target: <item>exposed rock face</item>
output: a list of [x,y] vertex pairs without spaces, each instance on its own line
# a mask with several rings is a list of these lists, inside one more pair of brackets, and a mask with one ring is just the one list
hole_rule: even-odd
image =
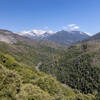
[[0,29],[0,41],[13,44],[14,43],[16,43],[16,39],[14,37],[13,33],[11,31],[5,30]]

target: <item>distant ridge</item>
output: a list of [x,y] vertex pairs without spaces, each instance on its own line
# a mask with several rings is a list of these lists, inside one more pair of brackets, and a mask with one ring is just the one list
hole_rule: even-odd
[[25,31],[17,33],[18,34],[22,36],[27,37],[32,39],[41,40],[47,40],[52,41],[56,43],[58,43],[62,45],[67,45],[68,46],[72,44],[85,39],[90,37],[87,33],[79,31],[67,31],[63,30],[56,32],[49,31],[45,32],[47,31],[37,30],[39,31],[33,30],[35,31]]

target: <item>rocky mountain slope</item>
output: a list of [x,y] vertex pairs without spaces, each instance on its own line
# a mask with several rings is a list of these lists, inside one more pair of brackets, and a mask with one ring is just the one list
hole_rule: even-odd
[[68,46],[73,44],[79,41],[83,40],[87,38],[89,38],[89,34],[88,36],[86,33],[78,31],[69,31],[71,32],[67,31],[61,30],[63,31],[60,31],[55,34],[51,35],[48,37],[47,38],[48,40],[55,41],[53,42],[59,43],[63,45],[68,45]]
[[14,43],[16,43],[16,41],[13,36],[13,33],[11,31],[5,30],[0,30],[0,41],[13,44]]
[[97,40],[98,39],[99,41],[100,37],[100,32],[97,33],[88,39],[89,40]]
[[[44,40],[34,40],[24,37],[20,36],[9,31],[9,34],[7,33],[8,31],[6,30],[1,30],[0,35],[1,36],[3,37],[0,37],[0,50],[5,53],[7,53],[11,55],[16,58],[17,61],[19,61],[23,62],[32,66],[35,64],[36,66],[39,63],[48,61],[53,58],[51,57],[56,54],[62,50],[62,46],[58,44],[55,44],[55,43]],[[64,48],[66,48],[65,46]]]
[[71,97],[74,99],[72,100],[76,100],[77,96],[72,89],[67,86],[64,86],[54,78],[49,75],[46,74],[38,71],[34,68],[33,68],[21,63],[19,63],[12,57],[8,55],[4,55],[3,53],[0,53],[0,99],[3,100],[58,100],[56,99],[62,100],[66,100]]
[[32,31],[25,31],[17,33],[18,34],[22,36],[24,36],[32,39],[41,40],[47,40],[52,41],[56,43],[58,43],[62,45],[67,45],[68,46],[79,41],[83,40],[90,37],[89,36],[87,33],[86,33],[78,31],[64,31],[64,30],[56,32],[49,31],[45,32],[47,31],[38,30],[34,30]]
[[[87,40],[89,41],[83,41],[73,45],[74,46],[70,46],[63,54],[62,57],[56,57],[54,61],[49,62],[40,66],[40,70],[45,72],[49,74],[51,74],[55,77],[56,76],[59,81],[67,85],[68,85],[74,89],[78,89],[79,90],[83,93],[87,94],[88,93],[92,93],[93,95],[95,91],[99,96],[100,93],[100,42],[99,33]],[[95,100],[100,100],[98,99],[97,99]]]

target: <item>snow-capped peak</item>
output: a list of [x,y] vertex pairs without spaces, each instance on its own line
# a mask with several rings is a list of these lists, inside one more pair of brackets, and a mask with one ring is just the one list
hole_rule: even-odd
[[92,34],[87,32],[85,32],[88,36],[92,36]]
[[18,32],[19,35],[30,35],[41,36],[45,34],[45,33],[52,34],[56,33],[50,30],[49,31],[39,30],[33,30],[31,31],[26,31]]
[[24,36],[35,39],[42,39],[47,37],[55,33],[57,33],[50,30],[49,31],[41,30],[32,30],[30,31],[25,31],[19,32],[16,34],[23,36]]
[[78,33],[82,35],[87,34],[85,35],[92,36],[92,34],[87,32],[75,31],[69,31],[69,33]]
[[30,31],[30,32],[34,33],[39,36],[39,35],[43,35],[46,31],[42,30],[34,30]]
[[18,32],[19,35],[25,35],[29,33],[31,31],[21,31],[23,32]]
[[48,31],[47,32],[47,33],[52,34],[56,33],[50,30]]
[[82,32],[80,32],[80,34],[85,34]]

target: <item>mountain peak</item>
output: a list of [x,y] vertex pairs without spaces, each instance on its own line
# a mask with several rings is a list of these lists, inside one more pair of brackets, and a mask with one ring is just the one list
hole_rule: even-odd
[[0,29],[0,34],[12,34],[14,32],[8,31],[10,30]]
[[67,45],[74,43],[77,43],[75,42],[80,41],[84,39],[89,37],[89,35],[87,33],[79,31],[69,31],[63,30],[56,32],[51,31],[37,30],[33,30],[31,31],[24,31],[17,33],[20,35],[25,36],[32,39],[43,40],[48,40],[58,43],[62,44]]
[[26,31],[18,32],[19,35],[30,35],[41,36],[45,34],[46,33],[51,34],[56,33],[50,30],[49,31],[39,30],[32,30],[30,31]]
[[16,41],[16,40],[13,35],[14,35],[14,33],[8,30],[0,29],[0,41],[12,44],[17,42]]

